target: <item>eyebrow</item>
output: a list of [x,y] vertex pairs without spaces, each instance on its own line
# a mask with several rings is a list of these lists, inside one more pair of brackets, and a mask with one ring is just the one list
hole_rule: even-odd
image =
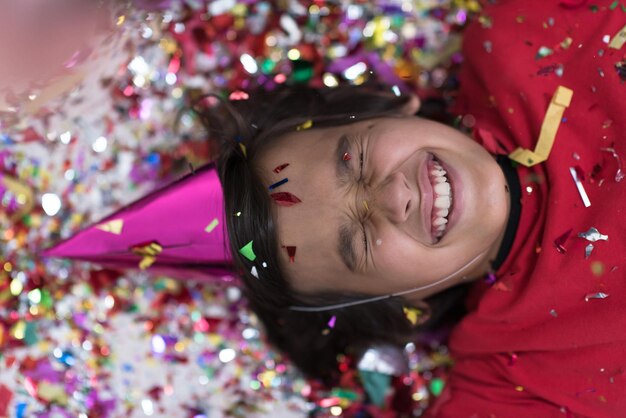
[[[354,246],[355,229],[350,227],[350,223],[344,221],[339,228],[338,251],[341,259],[346,267],[353,273],[356,267],[356,256]],[[349,175],[349,171],[343,159],[343,155],[349,150],[350,143],[347,135],[343,134],[338,141],[334,156],[336,163],[336,178],[339,186],[345,184]]]

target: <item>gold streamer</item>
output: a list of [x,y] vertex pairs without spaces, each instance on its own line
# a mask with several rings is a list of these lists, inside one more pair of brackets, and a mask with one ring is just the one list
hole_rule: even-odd
[[553,96],[552,100],[547,110],[542,124],[538,141],[533,151],[519,147],[509,155],[509,158],[527,167],[533,166],[547,160],[555,140],[565,109],[570,105],[573,94],[573,90],[559,85]]

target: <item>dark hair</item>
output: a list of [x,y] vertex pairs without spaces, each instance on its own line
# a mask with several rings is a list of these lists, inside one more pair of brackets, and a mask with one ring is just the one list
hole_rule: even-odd
[[[245,100],[216,100],[216,96],[210,96],[206,107],[200,104],[194,109],[201,118],[211,139],[221,142],[218,168],[224,194],[226,225],[230,242],[230,251],[244,284],[249,305],[263,323],[269,342],[286,353],[292,362],[307,375],[331,383],[338,377],[337,356],[343,354],[357,354],[372,344],[382,342],[401,345],[415,337],[416,328],[405,317],[403,308],[407,304],[397,298],[326,312],[299,312],[288,309],[294,305],[323,305],[361,299],[367,296],[355,294],[302,294],[293,289],[281,270],[278,255],[279,247],[269,193],[260,180],[255,167],[255,156],[275,139],[308,121],[312,121],[312,128],[343,125],[375,117],[399,114],[401,108],[407,105],[410,95],[393,95],[390,89],[370,85],[317,89],[304,86],[282,86],[270,92],[260,89],[249,93]],[[438,322],[444,312],[451,311],[442,302],[458,307],[460,298],[465,292],[457,287],[439,294],[428,300],[434,311],[430,319],[420,330]],[[252,261],[242,255],[239,250],[251,241],[256,258]],[[328,329],[328,321],[335,316],[334,329]],[[453,309],[458,317],[463,313]]]

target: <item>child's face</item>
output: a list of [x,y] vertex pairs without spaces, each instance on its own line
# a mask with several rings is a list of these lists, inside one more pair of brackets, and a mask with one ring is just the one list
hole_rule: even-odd
[[[397,292],[432,283],[451,274],[454,278],[412,297],[421,298],[442,290],[467,278],[474,278],[484,273],[499,248],[509,212],[509,199],[503,174],[493,157],[479,145],[461,133],[442,124],[411,116],[366,120],[346,126],[305,130],[284,135],[259,157],[256,164],[267,187],[287,177],[289,181],[269,193],[288,192],[302,201],[292,206],[274,205],[280,245],[297,247],[292,263],[285,248],[280,248],[280,256],[288,278],[296,289],[305,293],[329,291],[354,292],[375,295]],[[273,169],[286,163],[290,164],[277,174]],[[445,174],[434,165],[433,158],[439,162]],[[476,257],[470,268],[462,268]],[[451,193],[446,192],[450,183]]]

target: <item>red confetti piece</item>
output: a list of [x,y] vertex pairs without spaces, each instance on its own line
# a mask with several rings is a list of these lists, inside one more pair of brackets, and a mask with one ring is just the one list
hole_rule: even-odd
[[289,163],[284,163],[274,168],[273,171],[275,173],[279,173],[288,166],[289,166]]
[[573,230],[574,229],[570,229],[554,240],[554,245],[558,252],[562,254],[565,254],[567,250],[564,246],[565,243],[568,239]]
[[296,196],[288,192],[278,192],[270,194],[272,198],[279,206],[289,207],[301,202],[301,200]]
[[559,4],[567,8],[577,8],[582,6],[586,4],[588,0],[561,0]]
[[8,409],[13,397],[13,392],[6,386],[0,383],[0,416],[4,416],[8,417],[9,415]]
[[296,246],[283,246],[283,248],[285,248],[289,257],[290,262],[295,262]]
[[347,161],[351,160],[351,155],[347,152],[346,151],[343,155],[342,159],[345,161]]

